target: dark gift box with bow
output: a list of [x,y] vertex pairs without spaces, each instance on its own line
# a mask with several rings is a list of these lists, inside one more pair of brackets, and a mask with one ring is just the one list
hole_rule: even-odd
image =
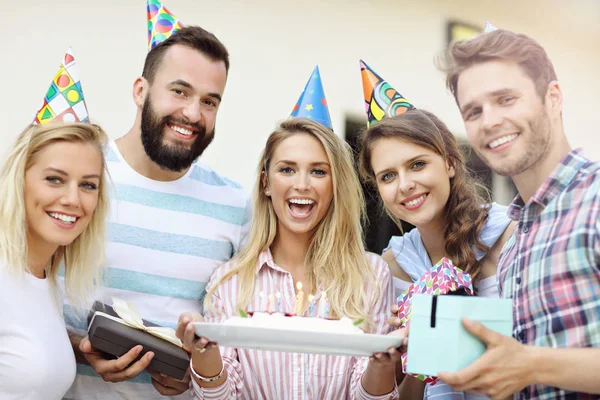
[[189,354],[180,346],[180,342],[174,335],[174,329],[165,328],[141,319],[133,305],[119,299],[113,299],[115,308],[110,307],[102,303],[96,302],[93,307],[88,317],[88,334],[91,345],[96,349],[116,358],[126,354],[129,350],[137,345],[142,345],[143,349],[135,361],[139,360],[148,352],[153,352],[154,356],[149,365],[149,369],[159,372],[179,380],[183,379],[189,366]]

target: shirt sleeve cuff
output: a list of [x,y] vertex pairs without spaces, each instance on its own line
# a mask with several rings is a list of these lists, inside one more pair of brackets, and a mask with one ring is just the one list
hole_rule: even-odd
[[228,382],[226,381],[219,386],[211,388],[202,387],[192,378],[190,381],[190,388],[192,393],[195,400],[227,400],[231,397],[228,396]]
[[382,395],[372,395],[367,392],[364,388],[360,382],[358,388],[356,395],[357,400],[398,400],[399,398],[398,389],[396,384],[394,382],[394,389],[390,393]]

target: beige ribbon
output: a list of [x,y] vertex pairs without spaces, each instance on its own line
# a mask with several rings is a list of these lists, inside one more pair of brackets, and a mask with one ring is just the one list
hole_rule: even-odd
[[133,303],[117,298],[113,297],[113,308],[115,312],[121,319],[124,324],[133,328],[147,332],[159,338],[181,347],[183,346],[181,340],[177,337],[174,329],[165,327],[148,327],[144,326],[143,321],[138,310]]

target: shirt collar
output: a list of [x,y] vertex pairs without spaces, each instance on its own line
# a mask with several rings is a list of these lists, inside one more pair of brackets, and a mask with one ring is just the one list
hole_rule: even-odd
[[260,253],[258,259],[256,270],[257,276],[263,267],[267,267],[280,272],[288,273],[289,272],[282,269],[282,268],[275,264],[272,254],[269,247],[268,247]]
[[555,168],[545,181],[537,190],[530,200],[525,204],[521,196],[518,194],[509,206],[508,215],[510,219],[518,221],[525,206],[535,203],[539,205],[543,209],[553,198],[564,190],[571,182],[575,177],[579,171],[589,160],[583,156],[581,147],[569,152]]

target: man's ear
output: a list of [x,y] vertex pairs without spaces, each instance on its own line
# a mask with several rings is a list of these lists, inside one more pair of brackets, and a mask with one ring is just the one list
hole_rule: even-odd
[[558,82],[556,81],[551,81],[548,85],[548,87],[545,99],[546,105],[548,109],[548,112],[552,113],[553,116],[560,117],[562,113],[563,102],[563,98],[562,91]]
[[265,171],[262,171],[261,174],[261,179],[262,185],[264,189],[264,193],[268,198],[271,195],[269,187],[268,179],[267,175]]
[[146,98],[149,85],[148,81],[143,77],[138,77],[135,81],[133,85],[133,98],[136,105],[141,108],[144,103]]

